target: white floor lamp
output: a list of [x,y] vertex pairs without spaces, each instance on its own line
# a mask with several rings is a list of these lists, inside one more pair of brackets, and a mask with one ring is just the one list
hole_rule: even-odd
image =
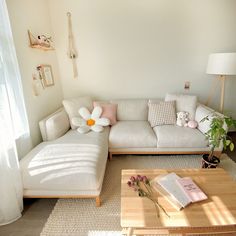
[[[224,104],[225,84],[225,80],[227,75],[236,75],[236,53],[215,53],[209,55],[208,63],[206,73],[208,74],[212,74],[220,76],[218,78],[220,82],[221,80],[221,91],[220,108],[220,112],[223,112],[224,108]],[[209,104],[212,98],[212,93],[216,92],[216,88],[212,86],[212,91],[209,95],[209,97],[207,101],[207,105]]]

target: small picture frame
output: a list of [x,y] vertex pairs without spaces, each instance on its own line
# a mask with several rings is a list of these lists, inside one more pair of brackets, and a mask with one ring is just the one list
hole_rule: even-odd
[[52,69],[51,65],[41,65],[37,67],[37,69],[39,72],[40,77],[41,77],[40,79],[42,80],[45,87],[53,86],[54,84],[54,80],[53,76]]

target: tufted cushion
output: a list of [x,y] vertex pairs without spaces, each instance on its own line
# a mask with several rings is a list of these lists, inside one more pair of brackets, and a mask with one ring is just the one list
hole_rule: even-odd
[[109,147],[112,148],[124,148],[143,147],[156,147],[156,143],[157,143],[156,137],[153,131],[148,122],[149,121],[119,121],[111,128],[109,138]]
[[148,116],[148,120],[151,125],[151,127],[154,127],[158,125],[174,125],[176,122],[175,102],[175,101],[164,102],[160,101],[162,102],[154,103],[149,103],[148,105],[149,109]]
[[87,97],[80,97],[68,99],[63,100],[63,105],[69,117],[70,121],[71,128],[74,129],[77,127],[72,124],[71,119],[74,117],[80,117],[78,111],[81,107],[85,107],[89,109],[91,112],[93,109],[93,102],[91,98],[86,96]]
[[176,101],[176,112],[180,112],[182,111],[189,112],[189,116],[190,120],[194,120],[195,116],[196,109],[197,103],[197,97],[192,95],[174,94],[166,94],[165,99],[165,101]]
[[148,100],[146,99],[125,99],[121,100],[119,99],[117,100],[111,100],[111,103],[116,104],[118,105],[117,110],[117,120],[122,121],[139,121],[137,120],[143,121],[147,121],[148,115]]
[[182,127],[171,125],[164,125],[162,126],[158,126],[154,127],[154,132],[156,133],[157,139],[157,147],[171,147],[176,148],[174,147],[181,148],[198,148],[207,147],[208,143],[208,142],[205,137],[205,135],[201,133],[198,129],[193,129],[186,127]]

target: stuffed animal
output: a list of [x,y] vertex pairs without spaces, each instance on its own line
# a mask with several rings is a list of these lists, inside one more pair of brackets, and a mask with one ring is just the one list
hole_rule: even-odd
[[184,111],[180,111],[182,112],[178,112],[177,115],[177,120],[176,124],[179,126],[186,126],[189,120],[189,113]]
[[100,106],[96,106],[90,114],[89,110],[87,108],[83,107],[79,109],[79,113],[82,118],[74,117],[72,119],[72,124],[78,127],[77,131],[81,133],[86,133],[90,131],[91,130],[95,132],[100,132],[104,130],[103,126],[107,126],[110,124],[110,120],[106,118],[102,118],[100,117],[102,113],[102,109]]
[[197,128],[198,124],[198,122],[194,120],[190,120],[189,122],[188,120],[187,127],[194,129]]

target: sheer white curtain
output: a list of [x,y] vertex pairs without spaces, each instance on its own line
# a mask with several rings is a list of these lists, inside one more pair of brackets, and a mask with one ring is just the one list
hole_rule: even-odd
[[23,209],[23,190],[16,147],[15,140],[22,136],[29,134],[28,124],[25,109],[22,91],[20,76],[11,30],[6,4],[4,0],[0,0],[0,225],[9,223],[19,218]]

